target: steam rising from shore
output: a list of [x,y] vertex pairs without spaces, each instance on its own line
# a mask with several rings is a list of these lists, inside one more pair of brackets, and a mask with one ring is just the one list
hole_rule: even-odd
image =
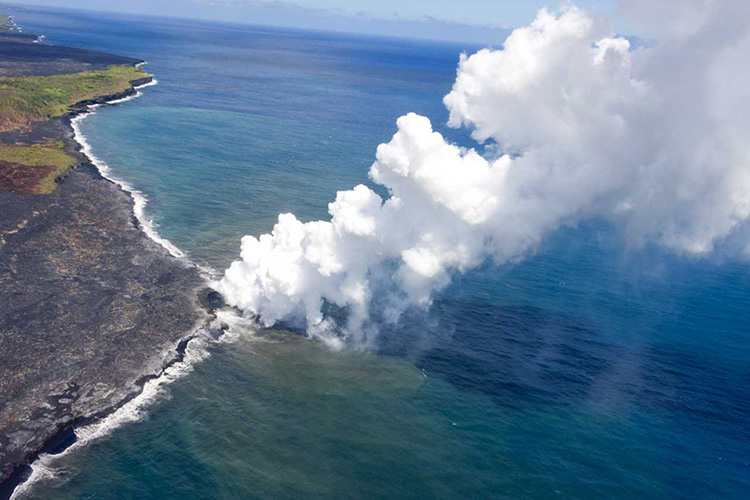
[[266,327],[283,320],[304,319],[309,333],[337,345],[342,334],[361,341],[367,338],[374,298],[382,315],[393,320],[409,306],[429,307],[434,292],[447,286],[452,274],[474,268],[489,258],[501,263],[518,259],[532,251],[544,235],[564,224],[601,216],[618,225],[633,245],[653,243],[680,254],[699,255],[711,252],[717,243],[744,228],[750,213],[750,68],[743,62],[750,51],[750,4],[742,0],[663,1],[658,9],[643,0],[622,1],[621,10],[641,34],[657,39],[650,47],[633,49],[627,39],[614,36],[606,21],[572,6],[554,14],[542,9],[532,25],[513,31],[501,50],[485,49],[460,59],[455,85],[443,101],[450,112],[450,126],[468,126],[477,142],[491,144],[492,158],[448,143],[425,118],[411,113],[397,120],[398,131],[389,143],[379,145],[369,177],[390,191],[386,201],[363,184],[339,193],[329,207],[331,221],[300,222],[291,214],[281,214],[271,234],[243,237],[241,256],[216,285],[228,302],[257,317]]

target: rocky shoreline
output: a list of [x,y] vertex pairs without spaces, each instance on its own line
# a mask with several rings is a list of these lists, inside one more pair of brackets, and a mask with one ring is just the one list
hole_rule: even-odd
[[[182,359],[190,339],[209,326],[218,297],[208,289],[199,269],[186,260],[176,258],[145,234],[134,214],[132,196],[102,175],[81,150],[81,145],[75,142],[70,119],[96,105],[135,95],[137,86],[150,82],[151,76],[131,83],[132,87],[124,92],[77,103],[68,115],[33,124],[28,130],[0,132],[0,141],[10,144],[29,144],[44,140],[61,141],[66,151],[76,157],[79,163],[57,182],[57,189],[49,195],[0,192],[0,299],[4,305],[0,313],[0,499],[8,498],[28,473],[30,463],[42,453],[59,451],[72,443],[74,428],[106,416],[139,394],[145,384]],[[43,72],[68,67],[74,71],[88,64],[80,49],[40,49],[61,59],[38,65],[25,39],[16,43],[26,45],[20,53],[31,55],[1,60],[0,65],[7,74],[17,61],[24,73],[36,68]],[[94,64],[121,63],[122,57],[92,52]],[[70,53],[77,57],[77,65],[69,66]],[[134,66],[142,61],[127,59]],[[2,43],[11,44],[6,35]],[[32,47],[50,47],[36,43]]]
[[[71,422],[63,425],[37,449],[30,453],[22,464],[16,466],[0,483],[0,500],[6,500],[10,499],[18,486],[27,478],[31,471],[31,465],[43,454],[57,455],[63,452],[76,442],[75,430],[96,422],[110,415],[139,395],[147,382],[157,379],[166,373],[167,369],[184,360],[188,345],[193,340],[199,337],[196,333],[191,335],[179,341],[172,354],[171,359],[165,361],[160,372],[143,376],[134,383],[139,387],[139,391],[131,394],[112,407],[104,409],[99,414],[77,417]],[[212,314],[209,303],[214,292],[207,289],[201,291],[210,315]],[[217,337],[224,332],[210,329],[210,323],[206,321],[205,328],[212,337]]]

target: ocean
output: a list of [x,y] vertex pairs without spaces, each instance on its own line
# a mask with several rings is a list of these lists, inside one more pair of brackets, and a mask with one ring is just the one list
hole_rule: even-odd
[[[454,279],[428,312],[412,311],[396,326],[384,325],[374,348],[334,351],[297,333],[235,324],[222,341],[194,346],[189,364],[149,387],[146,395],[100,426],[78,434],[82,444],[37,466],[33,484],[15,496],[24,499],[701,499],[745,499],[750,488],[750,265],[718,255],[698,260],[669,255],[652,248],[632,249],[604,222],[593,221],[553,232],[523,263],[486,266]],[[221,272],[238,256],[241,236],[269,232],[280,212],[293,212],[303,221],[325,218],[336,191],[365,182],[377,145],[390,139],[398,117],[412,110],[431,118],[437,129],[459,145],[470,145],[466,131],[449,129],[442,98],[451,88],[459,55],[480,49],[469,45],[26,7],[10,12],[24,31],[46,35],[45,41],[143,58],[160,83],[142,90],[142,97],[99,110],[78,124],[93,153],[118,178],[149,199],[145,210],[160,235],[205,269]]]

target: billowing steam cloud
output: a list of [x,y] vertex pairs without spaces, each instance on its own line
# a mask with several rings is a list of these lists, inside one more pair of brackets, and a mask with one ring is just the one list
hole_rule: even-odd
[[[492,159],[448,143],[425,118],[411,113],[398,119],[398,131],[389,143],[380,145],[370,175],[373,181],[386,187],[391,195],[386,201],[364,185],[340,192],[329,208],[332,220],[301,223],[291,214],[281,214],[271,234],[243,237],[241,259],[232,265],[217,286],[229,302],[254,315],[266,326],[290,318],[304,318],[310,334],[337,343],[334,331],[356,337],[365,335],[373,296],[387,299],[386,314],[395,318],[406,306],[429,306],[433,292],[448,285],[452,273],[467,271],[491,257],[500,263],[524,257],[549,230],[588,217],[605,217],[620,226],[632,244],[655,243],[677,253],[704,254],[750,219],[750,65],[750,3],[745,0],[671,0],[658,3],[632,0],[620,6],[632,26],[656,40],[645,48],[633,49],[627,39],[615,37],[605,21],[571,6],[556,15],[542,9],[532,25],[513,31],[500,51],[486,49],[460,60],[455,85],[444,101],[450,112],[450,126],[469,126],[476,141],[496,143]],[[346,324],[340,325],[326,312],[333,305],[345,310]],[[668,21],[661,27],[650,13]]]

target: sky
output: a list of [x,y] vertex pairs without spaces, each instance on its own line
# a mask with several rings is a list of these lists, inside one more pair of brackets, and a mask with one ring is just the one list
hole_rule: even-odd
[[[16,0],[9,2],[16,5],[31,4],[102,11],[111,11],[174,17],[181,17],[316,29],[483,43],[501,43],[508,34],[507,28],[513,28],[527,24],[533,19],[538,9],[546,5],[555,9],[565,2],[560,0],[464,0],[458,1],[412,0],[408,1],[398,0],[130,0],[125,2],[108,0]],[[575,4],[612,17],[616,11],[617,0],[577,0]]]

